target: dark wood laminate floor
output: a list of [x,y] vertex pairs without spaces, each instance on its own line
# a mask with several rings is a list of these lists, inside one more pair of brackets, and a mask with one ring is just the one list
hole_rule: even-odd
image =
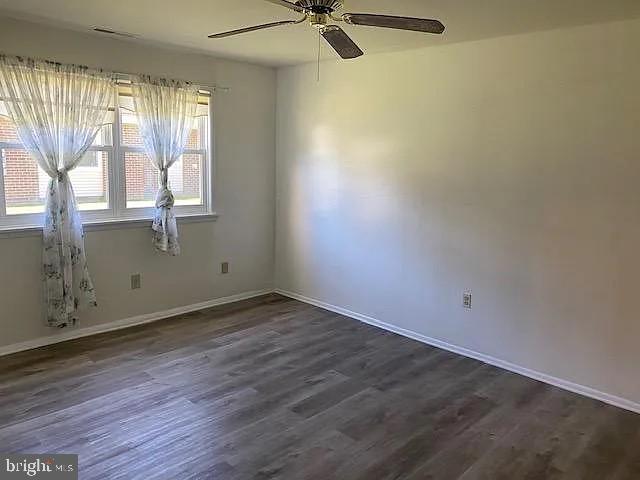
[[145,325],[0,358],[0,452],[52,452],[80,454],[80,479],[344,479],[348,480],[425,479],[640,479],[640,416],[469,359],[397,336],[297,301],[271,295]]

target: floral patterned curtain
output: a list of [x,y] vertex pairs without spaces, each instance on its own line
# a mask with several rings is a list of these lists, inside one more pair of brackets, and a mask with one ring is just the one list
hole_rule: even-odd
[[198,88],[185,82],[152,78],[147,76],[141,76],[136,79],[132,85],[134,105],[146,152],[159,172],[160,187],[156,199],[156,209],[152,225],[154,246],[160,251],[175,255],[180,253],[176,220],[173,211],[174,197],[170,189],[168,178],[168,170],[179,158],[185,150],[189,135],[194,123],[198,98]]
[[50,178],[47,190],[43,236],[43,263],[47,324],[53,327],[64,327],[77,323],[76,311],[82,307],[96,304],[95,292],[88,270],[84,245],[84,235],[72,185],[68,173],[79,163],[104,123],[110,106],[115,103],[115,79],[112,74],[90,70],[84,67],[0,55],[0,88],[9,114],[16,126],[19,138]]

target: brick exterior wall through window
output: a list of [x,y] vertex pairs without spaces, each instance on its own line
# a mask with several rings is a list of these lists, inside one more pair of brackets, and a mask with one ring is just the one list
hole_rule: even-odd
[[[154,200],[157,191],[158,181],[158,172],[145,153],[127,152],[125,156],[125,168],[127,201]],[[170,185],[176,198],[200,198],[201,188],[201,163],[204,159],[199,155],[184,155],[182,162],[173,166],[171,170],[171,176],[182,175],[182,184],[180,189],[177,185]],[[138,126],[131,123],[122,123],[121,139],[122,145],[135,146],[142,146]],[[191,133],[187,145],[187,149],[199,149],[199,131],[195,128]]]
[[[7,205],[37,204],[43,202],[39,195],[38,172],[38,167],[34,159],[25,150],[11,149],[5,149],[2,156],[4,173],[4,186]],[[12,122],[6,117],[0,115],[0,139],[9,142],[20,142]]]

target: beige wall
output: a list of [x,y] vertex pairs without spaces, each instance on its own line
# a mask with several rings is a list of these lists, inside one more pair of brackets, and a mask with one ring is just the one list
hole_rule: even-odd
[[[88,232],[86,240],[88,258],[98,296],[99,307],[83,315],[82,326],[89,327],[104,323],[272,286],[274,246],[274,211],[275,101],[276,75],[273,69],[153,47],[0,18],[0,52],[86,64],[124,72],[145,73],[231,87],[231,91],[216,94],[214,100],[215,132],[215,173],[214,178],[215,210],[221,215],[216,222],[181,225],[182,256],[173,258],[156,253],[150,243],[149,229],[145,228]],[[0,347],[57,333],[43,324],[41,274],[41,239],[36,237],[0,238]],[[142,273],[142,290],[129,290],[129,275],[136,272]],[[223,276],[219,274],[221,261],[230,261],[231,273]]]
[[[321,84],[316,83],[314,65],[279,69],[277,105],[277,286],[434,338],[640,403],[640,316],[637,304],[640,266],[640,76],[640,21],[630,21],[516,36],[399,53],[367,56],[355,62],[323,63]],[[473,290],[473,310],[462,309],[460,297],[465,289]]]

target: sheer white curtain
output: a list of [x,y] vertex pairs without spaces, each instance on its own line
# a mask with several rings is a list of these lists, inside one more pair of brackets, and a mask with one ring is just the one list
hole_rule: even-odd
[[88,270],[85,254],[83,230],[68,172],[77,166],[102,126],[115,97],[115,83],[112,75],[78,66],[64,65],[16,57],[0,56],[0,89],[10,116],[15,124],[21,141],[50,178],[47,190],[43,236],[43,264],[47,321],[50,326],[61,327],[76,324],[76,311],[83,307],[96,304],[95,292]]
[[168,180],[168,170],[184,152],[195,119],[198,97],[198,88],[187,83],[141,76],[135,79],[132,86],[134,105],[146,152],[159,172],[160,187],[156,199],[156,209],[152,226],[154,232],[153,243],[158,250],[174,255],[180,254],[176,220],[173,212],[174,200]]

